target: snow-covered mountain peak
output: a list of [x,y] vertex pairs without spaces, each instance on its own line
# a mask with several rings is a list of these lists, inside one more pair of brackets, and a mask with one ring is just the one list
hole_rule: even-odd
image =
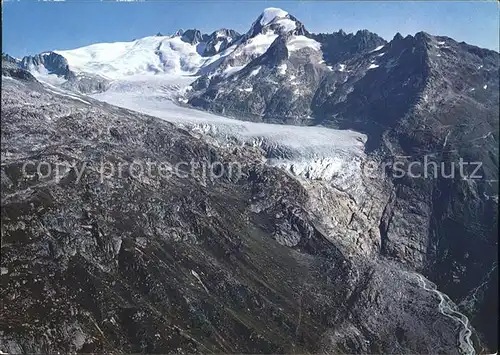
[[270,7],[272,8],[266,8],[263,12],[260,17],[260,23],[263,27],[276,19],[281,19],[285,18],[288,14],[289,13],[279,8],[274,8]]
[[286,11],[279,8],[266,8],[252,25],[246,36],[248,38],[254,37],[260,34],[269,34],[280,35],[284,34],[301,35],[305,35],[307,32],[302,23]]

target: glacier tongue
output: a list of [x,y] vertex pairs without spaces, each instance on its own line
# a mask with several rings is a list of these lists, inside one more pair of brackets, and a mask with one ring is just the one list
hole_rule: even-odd
[[182,126],[195,134],[207,136],[221,146],[250,146],[260,149],[268,164],[282,168],[301,179],[328,180],[335,188],[349,193],[356,201],[362,196],[361,169],[362,163],[365,158],[364,147],[367,137],[359,132],[337,130],[316,126],[312,127],[271,124],[242,121],[216,115],[179,105],[173,101],[182,102],[182,92],[189,89],[189,85],[195,78],[188,76],[147,76],[139,76],[115,81],[108,91],[92,95],[93,98],[126,108],[161,118]]
[[297,177],[314,180],[321,180],[330,182],[332,186],[351,195],[358,203],[361,199],[363,189],[361,177],[361,169],[362,157],[354,157],[348,154],[344,155],[340,154],[334,157],[335,152],[332,156],[327,156],[315,159],[298,159],[294,160],[286,159],[268,159],[268,163],[273,166],[277,166],[290,172]]

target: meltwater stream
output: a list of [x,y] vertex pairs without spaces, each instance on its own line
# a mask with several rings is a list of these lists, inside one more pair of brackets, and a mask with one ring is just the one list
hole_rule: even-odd
[[440,313],[448,317],[461,324],[461,329],[459,333],[459,347],[462,354],[471,355],[476,355],[471,338],[472,332],[468,318],[463,314],[454,309],[453,303],[447,295],[437,290],[433,284],[429,284],[423,276],[419,274],[416,274],[419,283],[424,290],[432,292],[439,296],[440,301],[438,307]]

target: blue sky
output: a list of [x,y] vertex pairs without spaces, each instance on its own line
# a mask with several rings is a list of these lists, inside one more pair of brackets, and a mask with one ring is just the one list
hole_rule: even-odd
[[22,1],[3,1],[3,13],[2,50],[17,57],[49,50],[76,48],[98,42],[128,41],[160,32],[170,34],[181,28],[197,28],[208,33],[222,27],[232,28],[244,33],[265,7],[280,7],[297,17],[312,32],[332,32],[341,28],[348,33],[366,28],[390,40],[397,31],[404,35],[413,34],[421,30],[434,34],[444,35],[479,46],[499,50],[499,6],[496,1],[482,2],[445,2],[361,1],[357,2],[309,1],[242,1],[236,0],[214,1],[175,0],[167,1],[151,1],[133,3],[72,0],[61,2]]

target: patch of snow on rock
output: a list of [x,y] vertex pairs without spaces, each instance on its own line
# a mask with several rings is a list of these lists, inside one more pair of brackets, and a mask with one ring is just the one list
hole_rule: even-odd
[[215,51],[218,52],[219,52],[220,48],[222,44],[221,40],[220,42],[219,40],[214,46]]
[[310,48],[314,50],[319,51],[321,47],[320,43],[316,41],[305,36],[294,36],[288,41],[287,46],[287,48],[289,52],[300,50],[304,48]]
[[279,74],[281,75],[285,75],[286,73],[287,67],[286,63],[282,63],[284,64],[280,64],[277,68]]
[[371,51],[369,52],[376,52],[382,49],[385,45],[381,45],[377,47]]
[[233,67],[229,65],[224,71],[223,73],[225,76],[229,76],[241,70],[244,66],[237,66]]
[[259,67],[253,70],[252,71],[249,75],[250,76],[255,76],[260,72],[261,68],[260,65]]

